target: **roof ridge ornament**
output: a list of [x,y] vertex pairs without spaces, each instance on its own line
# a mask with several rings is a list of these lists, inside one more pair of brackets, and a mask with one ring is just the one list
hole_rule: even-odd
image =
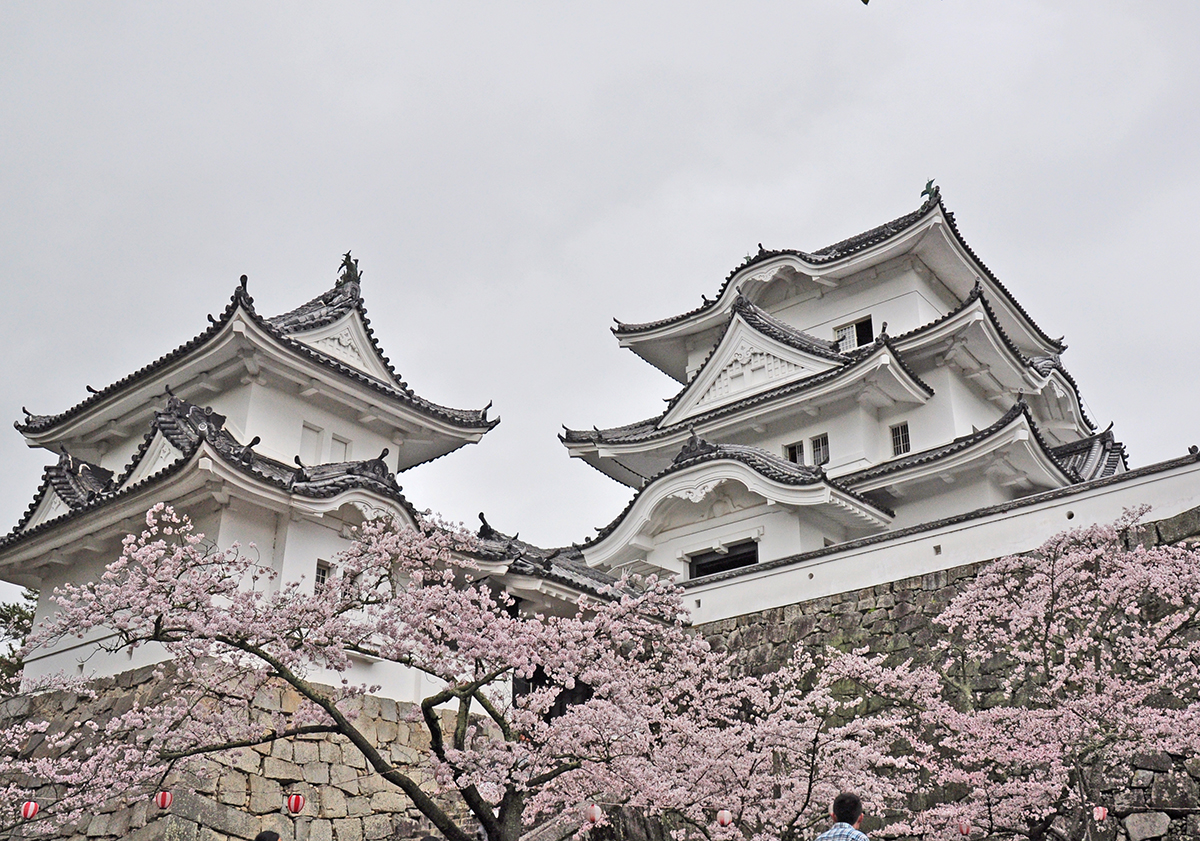
[[[236,287],[230,304],[222,315],[222,320],[229,317],[232,313],[234,307],[239,302],[248,310],[254,312],[253,300],[248,291],[248,275],[242,274]],[[214,325],[218,321],[210,319]]]
[[362,275],[358,268],[359,261],[351,257],[351,252],[349,249],[343,256],[342,262],[340,265],[340,273],[337,280],[337,285],[342,286],[348,284],[354,284],[355,290],[354,294],[357,298],[357,290],[360,283]]
[[479,512],[478,517],[480,521],[481,525],[477,533],[477,537],[482,540],[491,540],[496,538],[500,534],[487,522],[484,512]]
[[931,178],[930,177],[920,195],[923,197],[928,196],[928,201],[932,203],[940,200],[940,187],[934,185],[935,179]]
[[672,463],[677,464],[687,460],[718,452],[718,446],[706,441],[698,436],[693,426],[690,430],[690,436]]
[[254,447],[261,443],[261,438],[256,435],[248,443],[241,447],[240,451],[238,452],[237,459],[239,463],[245,466],[251,466],[254,462],[256,454],[252,451]]

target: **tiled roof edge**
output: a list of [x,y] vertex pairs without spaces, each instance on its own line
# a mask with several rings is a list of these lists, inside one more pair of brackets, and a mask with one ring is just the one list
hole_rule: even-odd
[[1035,440],[1048,459],[1053,464],[1072,482],[1080,482],[1078,474],[1061,463],[1042,436],[1026,402],[1022,398],[992,424],[984,429],[937,447],[916,453],[908,454],[837,478],[848,485],[887,475],[904,469],[929,463],[959,452],[998,434],[1022,415],[1026,418]]
[[757,572],[774,569],[847,551],[878,544],[1010,511],[1038,503],[1068,496],[1184,466],[1200,462],[1200,451],[1185,456],[1102,478],[1046,491],[1018,499],[893,531],[865,537],[806,552],[796,554],[750,566],[680,582],[680,586],[685,589],[699,585],[733,579]]
[[[644,441],[673,434],[682,429],[732,414],[745,408],[818,385],[839,375],[853,370],[872,358],[885,346],[897,360],[905,374],[909,377],[931,396],[935,395],[935,390],[914,373],[886,335],[882,333],[870,347],[870,351],[850,360],[847,364],[746,397],[725,406],[718,407],[700,415],[685,419],[669,426],[653,429],[627,441]],[[617,438],[604,437],[606,433],[627,427],[616,427],[611,429],[593,431],[592,437],[570,438],[571,433],[585,436],[590,433],[569,430],[567,440],[618,442]],[[659,419],[666,416],[666,411]],[[595,437],[597,431],[600,437]]]
[[724,460],[736,461],[773,481],[797,486],[825,484],[875,510],[894,517],[894,512],[875,503],[836,480],[829,478],[821,468],[807,468],[812,477],[804,481],[787,481],[771,475],[759,468],[741,451],[755,451],[755,457],[770,464],[784,461],[765,450],[743,445],[709,444],[714,449],[675,462],[649,479],[643,487],[636,491],[630,501],[615,519],[599,530],[595,536],[575,546],[581,548],[593,546],[608,537],[628,515],[640,497],[658,481],[677,472],[705,463]]
[[[19,523],[0,540],[0,550],[26,538],[73,519],[77,515],[100,508],[110,502],[124,497],[178,472],[193,459],[205,439],[201,436],[196,443],[183,449],[181,457],[172,464],[132,485],[123,488],[119,485],[130,476],[145,456],[155,432],[160,431],[157,412],[155,419],[133,459],[111,492],[97,495],[91,502],[45,522],[26,532],[20,532],[35,511],[50,483],[45,477],[34,499]],[[306,493],[307,488],[299,488],[253,467],[260,462],[268,463],[284,471],[297,472],[295,468],[259,454],[253,454],[249,464],[210,442],[210,449],[226,464],[255,479],[274,486],[291,494],[311,498],[327,498],[350,488],[333,488],[329,493]],[[362,486],[394,500],[416,520],[419,514],[400,489],[361,474],[345,474],[351,486]],[[221,428],[221,433],[240,446],[229,432]],[[179,446],[174,440],[172,446]]]
[[734,277],[746,269],[777,256],[795,256],[815,264],[839,259],[904,231],[916,224],[930,211],[941,204],[940,188],[917,209],[881,225],[813,252],[806,252],[793,249],[769,250],[760,248],[757,254],[743,261],[728,274],[713,299],[704,298],[701,306],[681,314],[663,319],[642,323],[625,323],[618,321],[612,332],[618,336],[642,333],[687,320],[712,308],[720,301]]
[[395,380],[395,385],[390,386],[316,351],[277,328],[254,310],[252,298],[246,290],[244,281],[239,285],[219,318],[212,319],[209,327],[196,337],[141,368],[91,395],[71,408],[55,415],[34,415],[29,413],[26,423],[14,422],[15,428],[24,434],[35,434],[47,431],[76,416],[105,398],[118,393],[187,355],[216,336],[231,319],[240,306],[251,320],[279,343],[340,374],[351,378],[393,399],[399,399],[416,409],[437,417],[461,428],[491,430],[501,419],[486,419],[487,410],[462,410],[441,406],[418,396],[399,378],[387,357],[382,354],[360,298],[357,304],[366,331],[373,347]]
[[1067,345],[1059,339],[1053,339],[1041,328],[992,271],[978,256],[967,242],[959,230],[956,221],[954,213],[947,210],[939,194],[937,202],[942,211],[947,223],[957,242],[1009,302],[1033,329],[1036,334],[1048,344],[1060,353],[1066,350]]
[[91,406],[139,381],[189,353],[217,335],[240,307],[250,314],[254,314],[253,301],[246,288],[246,277],[243,275],[230,300],[218,318],[209,317],[210,326],[200,334],[169,352],[104,388],[92,392],[90,396],[64,411],[54,415],[34,415],[27,412],[26,423],[14,422],[14,427],[20,432],[34,434],[45,431],[78,415]]

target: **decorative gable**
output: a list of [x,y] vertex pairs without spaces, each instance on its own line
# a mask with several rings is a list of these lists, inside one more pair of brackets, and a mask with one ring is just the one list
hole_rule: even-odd
[[708,360],[692,381],[681,393],[660,424],[665,427],[778,386],[831,370],[842,364],[834,359],[807,352],[757,330],[745,321],[739,313],[734,316],[726,332]]
[[71,511],[70,506],[52,489],[48,489],[33,514],[27,521],[21,531],[28,531],[44,523],[57,518]]
[[128,487],[136,484],[170,466],[183,457],[184,453],[177,448],[159,431],[155,435],[143,456],[124,482],[122,487]]
[[722,398],[734,396],[756,385],[813,373],[802,364],[781,357],[744,341],[734,353],[732,361],[718,373],[714,381],[696,402],[698,408],[721,402]]
[[312,343],[312,347],[361,369],[365,366],[365,359],[354,339],[348,326],[336,334]]
[[377,354],[356,310],[352,310],[332,324],[304,333],[293,333],[290,337],[327,357],[393,386],[394,380],[387,366]]

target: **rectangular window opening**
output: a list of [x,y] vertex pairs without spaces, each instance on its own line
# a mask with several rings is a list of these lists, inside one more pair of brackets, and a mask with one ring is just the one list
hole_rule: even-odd
[[757,564],[758,558],[758,544],[754,541],[746,541],[729,546],[723,552],[715,550],[694,555],[689,558],[689,577],[694,579],[702,576],[714,574]]
[[350,441],[334,435],[331,442],[330,462],[335,463],[349,461],[350,453]]
[[797,442],[797,443],[786,445],[785,450],[785,455],[788,461],[797,464],[804,464],[804,449],[803,442]]
[[830,461],[830,454],[828,434],[822,434],[811,439],[810,444],[813,466],[819,466],[824,465]]
[[910,452],[911,447],[910,442],[909,427],[907,421],[890,427],[892,448],[894,457]]
[[324,430],[304,422],[302,429],[300,449],[299,455],[302,462],[307,465],[321,464],[321,454],[322,434]]
[[838,349],[843,352],[871,344],[875,339],[872,320],[869,316],[864,319],[835,328],[835,339],[838,343]]
[[327,562],[318,560],[315,572],[314,581],[314,592],[319,592],[323,590],[328,582],[331,571],[331,565]]

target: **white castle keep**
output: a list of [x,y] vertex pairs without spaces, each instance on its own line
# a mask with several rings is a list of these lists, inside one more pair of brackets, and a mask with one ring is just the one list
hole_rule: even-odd
[[[668,574],[683,582],[695,622],[708,622],[1028,550],[1063,528],[1115,519],[1125,508],[1148,503],[1158,519],[1200,506],[1200,454],[1130,470],[1123,445],[1087,415],[1076,383],[1063,364],[1064,340],[1050,337],[968,247],[935,187],[913,213],[815,252],[762,250],[735,269],[701,307],[671,318],[614,328],[618,342],[680,383],[663,413],[614,429],[568,430],[561,437],[569,453],[633,489],[630,504],[593,539],[549,550],[497,533],[483,522],[480,560],[526,607],[556,612],[623,572]],[[258,315],[243,283],[204,333],[58,415],[29,415],[16,425],[29,444],[56,454],[23,519],[0,542],[0,578],[42,590],[41,618],[54,585],[96,576],[151,505],[162,500],[183,511],[219,546],[253,544],[282,580],[304,580],[317,587],[354,525],[382,510],[410,523],[416,514],[396,483],[396,474],[480,440],[497,422],[484,410],[450,409],[418,397],[399,377],[375,341],[364,307],[357,265],[348,253],[334,288],[292,311],[270,319]],[[143,663],[100,653],[87,641],[31,657],[26,673],[113,674]],[[364,659],[352,679],[384,684],[384,694],[413,701],[422,689],[419,676]]]

